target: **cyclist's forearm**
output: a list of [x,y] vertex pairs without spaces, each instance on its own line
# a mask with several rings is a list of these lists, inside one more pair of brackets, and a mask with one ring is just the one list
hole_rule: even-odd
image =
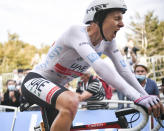
[[142,96],[147,95],[148,95],[148,94],[140,84],[137,80],[134,75],[131,71],[127,69],[127,71],[122,71],[121,75],[124,77],[127,82],[139,92],[140,92]]
[[[102,61],[97,61],[98,62],[97,65],[95,61],[94,65],[95,66],[93,66],[97,74],[110,85],[115,88],[119,91],[121,92],[129,98],[129,99],[134,100],[138,99],[141,95],[140,93],[124,80],[118,73],[115,69],[111,67],[107,64],[105,62],[102,64],[99,63],[102,62]],[[98,66],[101,65],[104,65],[102,66]],[[96,66],[98,67],[95,67]]]
[[129,67],[127,63],[123,58],[120,52],[114,53],[111,52],[111,55],[108,54],[112,60],[117,70],[122,77],[133,87],[139,92],[142,94],[140,95],[148,95],[147,93],[140,84],[137,80]]

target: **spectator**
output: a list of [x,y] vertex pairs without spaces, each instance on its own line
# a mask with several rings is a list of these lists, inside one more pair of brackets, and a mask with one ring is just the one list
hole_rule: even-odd
[[74,88],[72,87],[70,83],[66,83],[64,87],[70,90],[71,91],[75,92]]
[[83,90],[84,92],[83,85],[84,87],[84,82],[80,79],[77,83],[76,92],[80,94],[82,94]]
[[123,53],[127,62],[128,63],[130,68],[132,71],[133,73],[134,71],[134,66],[137,62],[137,51],[139,51],[139,49],[135,47],[126,46],[124,49],[124,52]]
[[27,69],[24,69],[23,73],[25,77],[31,70],[30,68],[25,68]]
[[16,81],[17,85],[17,89],[19,89],[20,88],[25,76],[24,75],[24,70],[22,69],[18,69],[17,72],[17,74],[14,79]]
[[24,79],[24,77],[32,70],[29,68],[25,68],[27,69],[22,70],[24,69],[18,69],[18,77],[16,79],[17,85],[17,89],[19,90],[20,98],[19,96],[20,103],[24,102],[24,99],[22,94],[21,89],[20,87]]
[[89,73],[85,73],[85,74],[81,76],[81,80],[79,81],[77,85],[77,89],[76,92],[80,94],[79,96],[81,100],[82,101],[87,100],[85,101],[89,101],[91,102],[87,102],[87,109],[97,109],[108,108],[108,103],[92,102],[90,101],[98,101],[102,100],[106,98],[105,89],[104,90],[102,82],[98,79],[100,78],[95,77]]
[[[16,87],[16,81],[12,80],[8,80],[6,83],[7,91],[4,93],[3,98],[1,102],[2,105],[4,105],[18,107],[20,104],[19,98],[20,96],[19,92]],[[12,110],[7,109],[6,111],[10,111]]]
[[[122,92],[117,91],[117,95],[119,100],[129,100],[126,96],[121,93]],[[125,108],[124,105],[125,104],[120,104],[119,102],[118,107],[118,109],[122,109]],[[126,106],[129,107],[129,105]]]
[[2,100],[3,95],[1,91],[0,92],[0,105]]
[[[146,77],[148,73],[148,69],[146,65],[142,63],[138,63],[134,68],[134,71],[137,79],[141,85],[149,95],[155,95],[159,97],[160,97],[159,94],[159,92],[156,82]],[[151,117],[151,128],[153,129],[154,126],[153,121],[153,117]]]
[[148,70],[147,66],[146,65],[142,63],[138,63],[134,68],[134,71],[137,79],[141,85],[146,91],[149,95],[157,95],[159,98],[159,92],[156,82],[149,78],[147,78]]

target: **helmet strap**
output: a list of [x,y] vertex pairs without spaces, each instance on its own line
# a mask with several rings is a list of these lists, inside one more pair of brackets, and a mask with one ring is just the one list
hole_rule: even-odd
[[102,27],[103,25],[103,23],[106,17],[110,10],[106,10],[102,12],[103,11],[101,11],[95,15],[94,21],[99,23],[98,24],[98,25],[100,29],[100,34],[101,32],[102,37],[106,42],[107,40],[104,35]]
[[99,25],[100,31],[101,34],[104,40],[107,41],[107,40],[104,35],[102,27],[103,23],[104,22],[101,22],[97,25]]

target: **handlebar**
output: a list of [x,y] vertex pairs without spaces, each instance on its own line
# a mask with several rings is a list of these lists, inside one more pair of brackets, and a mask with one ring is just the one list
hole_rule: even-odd
[[141,123],[136,126],[132,128],[124,129],[118,129],[118,131],[136,131],[140,130],[144,128],[148,121],[148,115],[142,107],[135,105],[131,105],[131,107],[138,111],[142,113],[143,117],[142,121],[140,122]]
[[[130,107],[140,112],[141,112],[142,116],[143,114],[142,120],[138,125],[132,128],[124,129],[118,129],[118,131],[137,131],[143,129],[146,125],[148,121],[149,116],[148,114],[143,107],[140,106],[135,104],[134,103],[133,101],[129,101],[117,100],[103,100],[101,101],[97,101],[100,102],[115,103],[130,104]],[[157,131],[161,128],[161,124],[160,126],[159,122],[162,122],[162,120],[159,120],[159,121],[157,125],[150,131]],[[127,111],[123,111],[125,112],[125,116]],[[133,112],[132,110],[131,113]],[[129,112],[128,114],[130,114]]]

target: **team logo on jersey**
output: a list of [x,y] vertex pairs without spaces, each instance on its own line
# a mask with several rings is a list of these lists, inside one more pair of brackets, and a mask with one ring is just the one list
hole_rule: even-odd
[[98,58],[99,60],[99,55],[96,53],[92,53],[87,56],[87,57],[92,63],[96,61]]
[[[27,90],[28,90],[35,95],[41,99],[45,101],[46,101],[51,104],[51,99],[54,94],[59,90],[62,89],[51,82],[45,79],[41,78],[35,78],[33,79],[28,80],[30,81],[25,82],[24,86],[25,86]],[[43,89],[44,87],[44,91]]]
[[42,78],[35,78],[33,79],[32,79],[28,81],[24,84],[27,90],[28,90],[32,93],[39,97],[40,97],[40,93],[42,92],[42,87],[44,87],[48,84],[50,83],[50,82]]
[[119,52],[119,50],[117,49],[112,52],[115,53]]
[[78,44],[80,45],[78,46],[81,46],[89,44],[88,42],[83,42]]
[[126,63],[125,60],[121,60],[120,62],[123,67],[126,67]]
[[96,53],[100,56],[102,55],[102,52],[100,52]]
[[51,59],[52,59],[57,56],[61,54],[60,53],[62,49],[62,47],[60,46],[55,46],[57,47],[50,49],[52,50],[48,53],[48,57]]
[[73,63],[70,68],[75,71],[75,70],[79,72],[84,72],[88,67],[89,66],[85,66],[75,63]]
[[37,96],[40,97],[40,92],[41,94],[42,90],[41,88],[45,86],[45,85],[49,83],[50,82],[42,78],[35,78],[33,79],[32,79],[28,81],[24,84],[27,90],[28,90]]

